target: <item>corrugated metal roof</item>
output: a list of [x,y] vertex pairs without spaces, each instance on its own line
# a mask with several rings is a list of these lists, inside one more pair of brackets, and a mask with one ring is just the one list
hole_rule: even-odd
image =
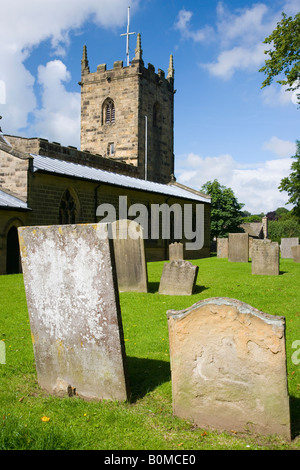
[[16,209],[29,210],[27,203],[1,190],[0,191],[0,208],[9,208]]
[[169,185],[157,183],[119,174],[74,163],[39,155],[31,154],[33,158],[33,171],[44,171],[61,175],[90,180],[113,185],[139,190],[161,194],[202,202],[211,203],[210,199],[204,197],[174,185]]

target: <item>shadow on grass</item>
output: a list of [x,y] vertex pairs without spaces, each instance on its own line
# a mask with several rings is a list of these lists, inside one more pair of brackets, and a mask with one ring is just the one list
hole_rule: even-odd
[[299,436],[300,436],[300,398],[294,397],[295,396],[290,396],[290,411],[291,425],[291,429],[292,439],[294,439]]
[[[151,293],[158,293],[159,289],[159,282],[148,282],[148,292]],[[196,285],[194,289],[193,295],[194,294],[198,294],[204,291],[205,290],[209,289],[208,287]]]
[[131,402],[135,402],[139,399],[143,398],[147,393],[153,390],[158,386],[163,383],[171,380],[170,364],[169,361],[165,361],[127,356],[127,367],[131,393]]

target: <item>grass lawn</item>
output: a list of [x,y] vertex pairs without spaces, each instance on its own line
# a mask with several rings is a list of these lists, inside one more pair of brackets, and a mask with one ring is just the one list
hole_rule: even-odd
[[[4,341],[6,354],[6,364],[0,364],[0,450],[29,449],[52,450],[56,449],[135,450],[171,450],[176,451],[210,449],[280,449],[300,449],[300,364],[295,364],[300,357],[292,343],[300,339],[300,265],[291,260],[280,260],[280,276],[255,276],[251,274],[251,263],[230,263],[226,259],[210,258],[192,262],[200,267],[194,296],[164,296],[157,293],[164,262],[148,263],[149,293],[121,293],[120,298],[129,376],[132,398],[130,402],[119,403],[110,401],[87,402],[77,397],[63,399],[50,396],[40,389],[37,382],[27,309],[22,275],[0,276],[0,340]],[[192,423],[173,416],[169,357],[169,349],[166,310],[171,309],[184,309],[202,299],[216,296],[229,297],[243,301],[269,314],[286,316],[286,347],[293,441],[289,444],[278,437],[242,436],[234,431],[225,433],[196,428]]]

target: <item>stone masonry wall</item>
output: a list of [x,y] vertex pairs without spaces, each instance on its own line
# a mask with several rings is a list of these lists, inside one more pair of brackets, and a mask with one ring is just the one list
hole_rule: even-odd
[[6,190],[13,195],[26,202],[27,200],[27,176],[29,165],[30,158],[25,157],[18,152],[13,150],[9,146],[0,143],[0,187],[4,190]]

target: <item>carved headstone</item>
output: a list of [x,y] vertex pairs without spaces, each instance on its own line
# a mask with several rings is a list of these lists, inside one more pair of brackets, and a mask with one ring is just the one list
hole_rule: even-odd
[[254,238],[252,246],[252,274],[265,275],[279,275],[279,246],[277,242],[271,242],[271,240],[255,240]]
[[228,238],[217,238],[217,257],[220,258],[228,258]]
[[125,353],[122,324],[113,258],[113,250],[112,241],[103,237],[102,227],[106,224],[29,227],[18,228],[26,295],[31,327],[38,380],[40,386],[52,394],[61,396],[75,394],[85,399],[99,399],[128,400],[128,384],[126,376]]
[[192,295],[195,285],[197,277],[198,271],[198,266],[193,265],[191,262],[182,260],[175,260],[164,264],[163,270],[160,282],[159,291],[160,294],[171,295]]
[[299,263],[300,261],[300,245],[296,245],[298,246],[292,246],[291,248],[293,259],[295,262]]
[[180,242],[175,242],[169,245],[169,259],[170,261],[177,260],[182,260],[184,259],[183,248],[183,244]]
[[281,254],[281,258],[293,258],[291,247],[293,246],[297,246],[299,243],[299,238],[297,237],[291,237],[289,238],[281,238],[281,243],[280,248]]
[[144,245],[143,232],[142,226],[135,222],[125,219],[115,221],[111,224],[112,229],[116,267],[119,291],[122,292],[132,291],[139,292],[147,292],[148,286],[147,266],[146,262]]
[[289,440],[291,438],[289,400],[287,383],[285,339],[285,318],[266,314],[240,301],[226,298],[211,298],[199,302],[184,311],[167,311],[170,347],[173,411],[176,416],[193,421],[200,428],[211,428],[223,431],[251,432],[267,435],[277,434]]
[[243,262],[247,263],[249,259],[249,238],[248,233],[229,233],[228,252],[228,261],[233,262]]

